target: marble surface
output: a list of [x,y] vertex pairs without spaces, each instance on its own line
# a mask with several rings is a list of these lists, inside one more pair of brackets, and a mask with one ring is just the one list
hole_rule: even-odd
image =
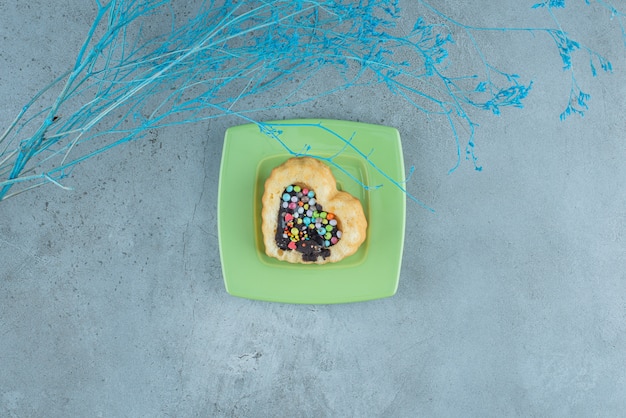
[[[206,417],[307,416],[351,417],[477,416],[621,416],[626,409],[626,128],[624,113],[626,50],[617,25],[596,5],[558,10],[562,23],[612,61],[614,72],[592,77],[584,63],[577,66],[576,79],[591,97],[585,117],[558,118],[568,99],[571,79],[549,37],[519,33],[480,33],[475,36],[493,64],[534,82],[523,109],[507,109],[498,117],[475,109],[477,155],[484,170],[477,172],[466,160],[451,174],[457,155],[450,128],[441,117],[428,118],[383,88],[355,88],[302,106],[258,114],[259,119],[334,118],[396,126],[403,139],[405,163],[416,167],[408,190],[435,210],[434,214],[408,201],[405,247],[399,289],[392,298],[345,305],[296,305],[258,302],[234,297],[225,293],[220,265],[216,220],[218,176],[224,131],[243,122],[233,117],[152,132],[149,138],[116,148],[79,166],[67,182],[73,192],[49,185],[0,202],[0,416]],[[16,4],[0,0],[0,128],[4,127],[32,95],[67,67],[94,16],[91,2],[65,0],[62,5],[38,0]],[[452,16],[475,25],[530,25],[538,12],[511,0],[501,4],[441,2],[439,7]],[[406,28],[420,12],[420,6],[403,1]],[[459,53],[455,66],[471,59]],[[545,12],[541,24],[551,23]]]

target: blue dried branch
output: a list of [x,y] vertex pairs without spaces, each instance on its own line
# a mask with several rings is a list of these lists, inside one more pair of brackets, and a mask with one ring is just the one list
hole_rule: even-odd
[[[275,110],[309,102],[358,86],[384,86],[425,115],[442,115],[448,122],[457,147],[457,161],[451,171],[459,167],[463,155],[480,171],[475,151],[475,124],[469,116],[469,109],[486,110],[498,116],[505,107],[520,108],[533,85],[518,75],[501,71],[489,63],[473,34],[480,32],[518,31],[547,34],[553,41],[572,80],[569,105],[561,117],[585,111],[589,97],[579,88],[573,73],[572,53],[587,51],[594,76],[597,64],[603,71],[611,71],[610,61],[569,37],[559,24],[551,9],[565,7],[565,1],[551,1],[535,4],[535,9],[547,10],[555,21],[556,28],[484,28],[458,22],[422,0],[423,16],[418,18],[409,34],[399,34],[394,25],[401,14],[397,1],[377,0],[355,2],[347,0],[202,1],[196,14],[184,22],[177,19],[174,3],[168,0],[116,0],[105,2],[96,0],[97,13],[71,68],[25,104],[0,137],[0,200],[46,183],[60,186],[76,165],[114,147],[139,138],[151,130],[232,115],[251,122],[260,111]],[[483,74],[454,74],[450,49],[458,35],[468,37],[484,70]],[[147,24],[169,18],[168,31],[148,36]],[[623,15],[606,1],[596,0],[617,21],[624,35]],[[392,186],[406,192],[405,179],[388,179]],[[375,154],[356,149],[360,156],[375,166]],[[272,130],[274,138],[280,142],[280,135]]]

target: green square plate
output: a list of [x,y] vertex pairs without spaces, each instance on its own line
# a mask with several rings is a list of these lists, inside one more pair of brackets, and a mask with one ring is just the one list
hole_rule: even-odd
[[[404,242],[406,195],[386,178],[385,174],[397,180],[405,177],[400,135],[395,128],[347,121],[309,119],[269,122],[231,127],[226,131],[221,164],[218,203],[218,224],[220,255],[226,291],[234,296],[269,301],[291,303],[322,304],[356,302],[392,296],[397,290]],[[348,192],[361,200],[368,223],[367,238],[358,251],[340,262],[321,265],[292,264],[274,259],[265,254],[261,228],[261,201],[265,181],[272,169],[293,156],[288,149],[295,153],[302,153],[323,158],[331,158],[340,168],[328,164],[336,177],[338,189]],[[380,188],[367,190],[354,180],[372,186],[382,184]],[[376,166],[368,163],[368,157]]]

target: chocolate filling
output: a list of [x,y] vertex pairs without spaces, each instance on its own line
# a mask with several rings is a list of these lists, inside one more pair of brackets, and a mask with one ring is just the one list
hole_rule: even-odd
[[278,212],[277,227],[275,239],[278,247],[283,250],[295,250],[301,253],[303,261],[315,262],[320,256],[325,259],[331,254],[330,247],[340,240],[341,232],[338,228],[337,221],[334,216],[323,211],[322,205],[315,200],[314,192],[298,185],[289,185],[283,192]]

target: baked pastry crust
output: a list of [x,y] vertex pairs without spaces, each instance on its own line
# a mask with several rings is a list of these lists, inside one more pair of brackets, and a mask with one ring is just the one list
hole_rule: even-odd
[[[317,159],[310,157],[293,157],[274,169],[266,181],[262,202],[262,229],[266,255],[291,263],[320,264],[339,261],[355,253],[366,238],[367,221],[360,201],[348,193],[336,189],[336,181],[329,167]],[[282,201],[282,194],[288,185],[299,185],[315,191],[317,201],[323,206],[323,210],[336,215],[338,227],[342,232],[341,239],[335,244],[330,247],[330,255],[325,258],[319,256],[316,261],[303,261],[302,253],[295,250],[284,250],[278,247],[276,240],[276,235],[278,224],[278,215]]]

